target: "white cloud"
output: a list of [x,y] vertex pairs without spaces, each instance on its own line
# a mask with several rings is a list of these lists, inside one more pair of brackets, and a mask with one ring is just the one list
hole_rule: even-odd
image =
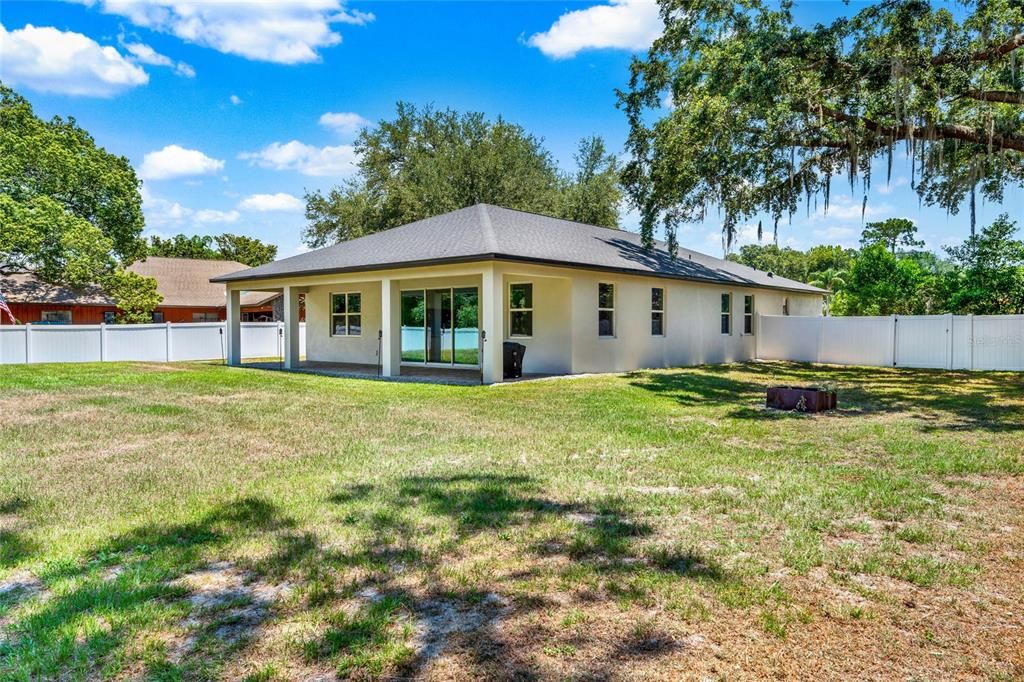
[[904,176],[899,176],[887,184],[881,185],[878,189],[879,193],[883,195],[889,195],[897,188],[905,186],[909,184],[909,180]]
[[10,32],[0,23],[0,79],[12,86],[22,85],[37,91],[70,95],[108,97],[148,82],[148,74],[140,67],[132,63],[113,47],[100,45],[92,39],[80,33],[62,31],[53,27],[36,27],[30,24]]
[[148,231],[153,232],[152,228],[158,226],[169,226],[200,223],[234,223],[240,218],[239,212],[234,210],[224,211],[213,209],[201,209],[197,210],[186,207],[179,203],[155,196],[144,187],[141,192],[143,203],[143,207]]
[[360,129],[371,124],[369,121],[356,113],[348,112],[327,112],[320,117],[319,122],[323,126],[343,134],[351,135],[355,133]]
[[[337,24],[363,25],[375,19],[372,14],[345,9],[341,0],[278,0],[271,2],[252,0],[221,0],[198,3],[193,0],[97,0],[103,12],[123,16],[136,25],[173,35],[185,41],[254,60],[291,64],[320,61],[318,49],[339,44],[342,38],[332,27]],[[90,5],[95,0],[79,0]]]
[[812,216],[810,220],[814,222],[830,221],[832,222],[855,221],[859,224],[862,219],[867,220],[893,212],[893,208],[887,203],[874,203],[869,200],[865,207],[862,199],[851,198],[847,193],[833,193],[830,199],[828,210],[826,215],[823,199],[819,197],[817,210]]
[[582,50],[607,48],[631,50],[645,50],[660,34],[663,28],[658,5],[654,0],[611,0],[610,4],[593,6],[585,9],[571,11],[562,15],[547,31],[532,35],[527,41],[529,45],[538,48],[546,55],[553,58],[566,58],[574,56]]
[[293,170],[309,176],[348,176],[355,172],[356,153],[354,147],[350,145],[327,146],[319,148],[295,140],[285,143],[274,142],[257,152],[246,152],[239,155],[240,159],[247,160],[253,165],[276,170]]
[[202,209],[194,212],[194,221],[201,223],[232,223],[237,221],[240,216],[239,212],[235,210],[223,211],[212,209]]
[[239,96],[232,94],[229,98],[230,104],[237,106],[242,104],[243,100]]
[[168,145],[161,149],[153,152],[147,153],[139,170],[139,176],[145,180],[161,180],[182,177],[211,174],[220,171],[224,165],[224,161],[212,158],[197,150],[186,149],[178,145]]
[[247,210],[263,212],[292,211],[302,211],[305,207],[304,203],[298,198],[290,194],[284,193],[277,193],[275,194],[254,194],[245,198],[240,202],[238,207],[243,210]]
[[167,67],[172,69],[178,75],[189,78],[195,77],[195,70],[187,63],[180,61],[176,61],[165,55],[159,53],[149,45],[139,42],[124,42],[122,37],[121,43],[125,50],[130,53],[136,62],[154,66]]

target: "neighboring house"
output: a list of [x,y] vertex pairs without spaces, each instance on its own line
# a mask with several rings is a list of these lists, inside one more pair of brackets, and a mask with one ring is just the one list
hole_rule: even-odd
[[[480,204],[239,272],[212,278],[227,285],[229,310],[240,308],[242,291],[273,290],[283,292],[286,367],[299,367],[298,300],[306,295],[306,361],[379,365],[384,376],[399,375],[404,366],[480,368],[485,383],[502,381],[502,341],[516,341],[526,345],[525,373],[568,374],[747,360],[755,356],[756,311],[768,314],[821,315],[824,290],[682,248],[674,259],[660,243],[652,252],[642,248],[638,234],[566,221],[484,204]],[[228,315],[228,362],[239,365],[241,355],[238,316]]]
[[[247,266],[234,261],[151,257],[132,265],[128,269],[142,275],[155,278],[163,301],[153,314],[153,322],[216,322],[224,319],[226,311],[224,287],[210,282],[210,278],[240,270]],[[113,322],[117,310],[113,300],[98,286],[90,286],[80,290],[45,283],[30,275],[0,276],[0,291],[4,292],[14,316],[22,323],[43,324],[95,324]],[[239,316],[246,321],[274,321],[274,300],[281,294],[261,292],[245,292]]]

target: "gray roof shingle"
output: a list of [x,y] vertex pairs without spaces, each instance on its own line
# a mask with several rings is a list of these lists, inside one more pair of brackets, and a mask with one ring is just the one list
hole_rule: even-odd
[[660,241],[653,251],[644,250],[638,234],[574,222],[485,204],[461,209],[235,273],[216,276],[211,281],[224,282],[417,266],[421,265],[494,259],[520,261],[697,281],[772,288],[811,293],[825,293],[818,288],[680,247],[674,260]]

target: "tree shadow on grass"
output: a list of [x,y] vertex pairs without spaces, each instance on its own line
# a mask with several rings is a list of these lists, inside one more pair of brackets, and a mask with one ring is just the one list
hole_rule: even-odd
[[[468,475],[406,477],[388,485],[357,484],[331,493],[324,501],[338,512],[338,523],[352,526],[356,539],[343,545],[324,545],[315,533],[300,527],[265,499],[245,498],[217,507],[192,523],[143,525],[99,545],[81,561],[50,564],[39,575],[45,593],[12,609],[7,641],[0,643],[0,678],[115,677],[142,666],[150,677],[190,679],[219,677],[245,663],[262,630],[280,616],[291,619],[314,608],[327,626],[299,644],[300,653],[311,666],[332,666],[340,676],[419,675],[443,652],[450,650],[476,674],[484,678],[533,679],[542,676],[537,661],[525,654],[523,636],[495,626],[504,618],[553,607],[543,590],[525,589],[517,577],[499,576],[459,582],[449,570],[478,537],[508,543],[513,553],[526,549],[527,558],[542,559],[539,548],[515,545],[501,534],[550,523],[567,571],[581,569],[604,580],[607,599],[642,598],[651,575],[726,583],[732,578],[714,563],[692,551],[649,551],[639,545],[654,532],[650,525],[632,518],[625,503],[611,499],[592,505],[563,503],[545,496],[537,482],[528,476]],[[245,542],[270,543],[270,553],[232,564],[221,561],[227,546]],[[294,587],[283,611],[277,610],[279,586]],[[594,671],[610,670],[620,663],[595,661]],[[197,575],[211,578],[209,587],[197,586]],[[253,584],[271,595],[260,599]]]
[[[732,407],[728,417],[768,420],[803,417],[798,414],[764,409],[765,389],[771,385],[819,385],[827,383],[837,385],[839,408],[833,415],[841,417],[880,412],[905,413],[919,424],[922,430],[978,430],[998,432],[1024,430],[1024,374],[1004,372],[976,372],[897,368],[853,367],[784,362],[753,362],[740,365],[711,365],[664,372],[633,372],[628,375],[632,385],[672,399],[684,406]],[[750,378],[739,379],[729,375],[736,372]]]

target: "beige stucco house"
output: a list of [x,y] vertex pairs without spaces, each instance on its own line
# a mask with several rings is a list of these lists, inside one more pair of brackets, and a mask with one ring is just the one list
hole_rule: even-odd
[[523,367],[525,374],[573,374],[749,360],[756,355],[757,314],[821,315],[823,290],[682,248],[674,259],[660,243],[652,251],[642,248],[639,235],[482,204],[477,205],[210,280],[226,283],[228,305],[227,356],[230,364],[240,364],[239,308],[241,291],[279,291],[285,295],[285,367],[300,368],[298,309],[299,295],[306,295],[306,362],[373,367],[387,377],[417,368],[478,369],[485,384],[503,381],[503,341],[518,341],[527,347]]

